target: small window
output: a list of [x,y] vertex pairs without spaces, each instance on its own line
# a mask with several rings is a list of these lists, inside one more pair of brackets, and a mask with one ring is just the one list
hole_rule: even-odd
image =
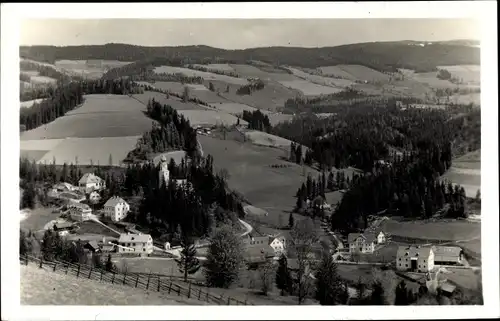
[[405,267],[408,267],[408,264],[405,264]]
[[425,263],[426,261],[424,258],[423,262]]
[[399,261],[401,261],[401,258],[399,258]]

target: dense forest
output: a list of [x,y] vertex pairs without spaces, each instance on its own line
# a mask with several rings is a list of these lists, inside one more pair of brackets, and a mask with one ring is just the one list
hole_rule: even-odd
[[189,156],[194,156],[197,149],[196,131],[190,125],[189,121],[170,106],[161,104],[153,99],[147,102],[147,115],[154,120],[152,129],[144,134],[139,140],[135,149],[129,152],[126,160],[130,161],[135,160],[147,160],[152,154],[165,152],[171,150],[177,150],[181,149],[186,151]]
[[[215,224],[235,220],[238,215],[244,215],[242,204],[235,194],[227,190],[227,184],[222,176],[213,171],[213,158],[209,155],[205,158],[198,158],[189,162],[183,159],[181,163],[177,165],[172,158],[168,165],[170,180],[167,184],[159,182],[159,165],[155,167],[152,163],[131,165],[127,167],[124,185],[125,193],[130,196],[140,195],[142,199],[138,211],[127,219],[150,229],[153,237],[176,232],[179,225],[183,232],[195,236],[207,235]],[[176,184],[176,179],[186,179],[188,184]]]
[[269,133],[272,127],[270,123],[269,117],[261,112],[260,110],[256,110],[252,112],[244,110],[242,115],[242,119],[248,122],[248,127],[249,129],[253,129]]
[[[412,69],[418,72],[436,71],[436,67],[444,65],[479,64],[480,60],[480,49],[474,47],[457,43],[436,42],[422,46],[411,45],[406,41],[398,42],[381,42],[352,44],[333,47],[313,48],[279,47],[255,48],[240,50],[227,50],[203,46],[163,47],[149,47],[121,44],[112,44],[89,46],[68,46],[64,47],[46,46],[21,46],[20,51],[21,57],[53,63],[57,60],[64,59],[79,60],[98,59],[128,61],[143,61],[147,60],[155,65],[173,65],[180,62],[184,65],[197,63],[201,64],[222,62],[243,63],[249,60],[257,60],[273,64],[279,60],[279,64],[310,68],[322,66],[345,64],[358,64],[384,71],[395,71],[399,68]],[[171,60],[168,64],[159,60]],[[125,70],[126,66],[117,69]],[[191,57],[184,59],[178,57]],[[405,57],[404,62],[400,57]]]
[[250,95],[254,92],[260,90],[261,90],[265,87],[265,83],[261,80],[258,80],[258,81],[239,87],[236,91],[237,94],[240,95]]
[[169,73],[156,73],[151,71],[147,71],[136,75],[132,75],[129,79],[136,81],[146,81],[153,82],[157,81],[168,82],[179,82],[182,84],[203,84],[204,80],[202,77],[191,76],[187,76],[181,73],[167,74]]
[[20,69],[22,74],[22,71],[37,71],[39,76],[43,76],[51,78],[58,80],[64,80],[69,81],[70,77],[58,71],[53,67],[36,63],[35,63],[28,61],[20,61]]

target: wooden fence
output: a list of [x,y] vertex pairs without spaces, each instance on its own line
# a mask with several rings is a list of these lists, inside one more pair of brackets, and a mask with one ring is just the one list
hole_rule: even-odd
[[31,262],[39,267],[55,272],[96,281],[128,286],[145,290],[172,294],[210,303],[220,305],[252,305],[251,302],[238,300],[231,297],[220,296],[209,292],[209,288],[199,286],[192,278],[188,282],[184,282],[182,277],[154,274],[109,272],[103,269],[95,268],[88,265],[71,263],[62,261],[48,261],[31,256],[25,256],[20,258],[21,264],[27,265]]

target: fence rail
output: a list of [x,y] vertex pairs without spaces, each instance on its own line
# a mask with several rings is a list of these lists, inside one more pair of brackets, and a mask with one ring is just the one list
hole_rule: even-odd
[[219,305],[254,305],[247,301],[243,301],[230,297],[220,296],[209,292],[208,288],[201,287],[195,280],[191,279],[187,282],[183,282],[183,278],[178,276],[172,276],[156,274],[136,273],[126,273],[112,272],[86,265],[62,261],[48,261],[31,256],[25,256],[20,258],[21,264],[27,265],[31,262],[40,267],[56,273],[57,272],[79,278],[83,278],[100,282],[123,285],[141,289],[147,291],[153,291],[177,295]]

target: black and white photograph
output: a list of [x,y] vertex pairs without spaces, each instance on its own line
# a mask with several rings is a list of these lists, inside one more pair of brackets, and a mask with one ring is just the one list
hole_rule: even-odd
[[[378,316],[359,312],[374,306],[409,306],[391,317],[419,317],[419,309],[433,306],[451,311],[466,306],[478,315],[498,316],[498,129],[496,13],[491,36],[484,37],[486,23],[473,13],[439,17],[429,2],[429,16],[412,17],[409,8],[403,15],[383,17],[391,3],[364,16],[340,16],[344,9],[321,18],[294,16],[279,18],[230,16],[255,5],[255,13],[266,9],[266,4],[184,4],[211,16],[189,17],[189,9],[177,11],[178,17],[132,16],[127,4],[107,4],[106,17],[70,16],[71,11],[86,10],[87,4],[64,4],[59,15],[36,13],[15,20],[19,33],[4,31],[2,20],[2,297],[9,295],[4,278],[19,295],[11,300],[20,308],[6,319],[17,320],[29,308],[136,306],[133,314],[107,315],[112,318],[154,318],[140,312],[161,306],[187,312],[199,305],[197,318],[216,318],[225,306],[282,308],[344,306],[344,313],[332,307],[329,318],[391,318],[390,309]],[[286,318],[287,314],[232,315],[240,310],[231,310],[230,318]],[[15,279],[3,272],[7,245],[12,253],[8,259]],[[3,57],[7,32],[15,57]],[[114,16],[110,9],[122,6],[129,16]],[[454,10],[463,4],[448,2],[441,5]],[[493,50],[495,55],[486,63],[484,50]],[[88,4],[88,12],[98,11],[99,4]],[[181,312],[168,318],[195,317]],[[209,306],[220,308],[203,316]],[[215,12],[226,5],[230,13]],[[77,313],[57,317],[79,318]],[[273,10],[288,6],[274,3]],[[315,318],[304,311],[301,318]],[[93,311],[87,318],[100,319]],[[445,311],[433,317],[447,317]]]

